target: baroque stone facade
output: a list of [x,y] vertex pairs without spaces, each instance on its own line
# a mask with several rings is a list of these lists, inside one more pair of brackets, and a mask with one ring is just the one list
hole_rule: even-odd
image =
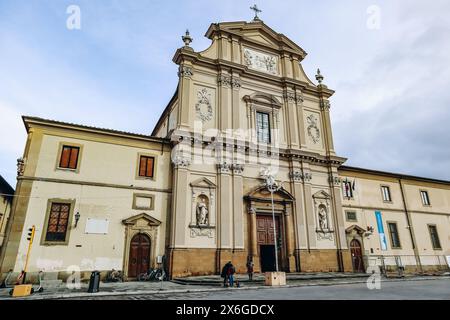
[[[75,265],[82,271],[120,269],[130,279],[135,279],[140,270],[135,260],[144,268],[163,266],[172,277],[219,273],[224,263],[231,260],[239,272],[245,272],[246,261],[253,260],[256,272],[273,270],[277,249],[280,269],[289,272],[331,271],[365,272],[369,267],[396,265],[389,257],[400,255],[411,270],[445,268],[443,257],[450,254],[449,236],[450,212],[448,201],[450,194],[450,182],[342,166],[347,160],[335,153],[330,118],[330,99],[334,92],[324,84],[324,77],[318,72],[315,83],[305,74],[301,63],[307,53],[291,40],[274,31],[260,20],[249,22],[212,23],[205,35],[212,41],[210,47],[199,53],[190,47],[192,40],[188,34],[184,38],[185,45],[176,51],[173,61],[179,66],[177,91],[162,113],[150,136],[77,125],[24,116],[29,139],[22,159],[18,163],[18,180],[16,194],[6,232],[5,243],[0,254],[2,273],[11,268],[18,273],[23,267],[27,244],[25,230],[33,224],[37,227],[36,239],[30,258],[30,271],[56,272],[63,278],[68,276],[68,267]],[[61,227],[64,233],[51,233],[51,216],[58,213],[62,205],[69,206],[67,224]],[[76,152],[76,161],[63,167],[66,151]],[[269,189],[261,172],[270,173],[277,188]],[[399,241],[394,241],[389,233],[396,224]]]

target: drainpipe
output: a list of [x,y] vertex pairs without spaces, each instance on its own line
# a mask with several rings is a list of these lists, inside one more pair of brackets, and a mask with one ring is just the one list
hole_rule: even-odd
[[406,200],[403,186],[401,176],[398,180],[399,182],[402,199],[405,212],[408,226],[407,227],[409,231],[416,261],[419,266],[420,272],[423,273],[423,270],[422,265],[420,259],[419,252],[417,247],[412,224],[411,221],[411,217],[407,207],[407,204]]

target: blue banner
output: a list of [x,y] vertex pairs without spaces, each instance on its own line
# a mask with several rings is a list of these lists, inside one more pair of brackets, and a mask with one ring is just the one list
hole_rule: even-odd
[[375,211],[375,213],[377,224],[378,231],[380,239],[381,249],[382,250],[387,250],[387,243],[383,225],[382,216],[380,211]]

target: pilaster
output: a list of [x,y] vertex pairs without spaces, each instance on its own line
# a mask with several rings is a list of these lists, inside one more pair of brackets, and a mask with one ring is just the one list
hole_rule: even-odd
[[179,66],[179,70],[178,74],[179,78],[179,106],[178,113],[179,129],[189,131],[192,123],[190,105],[190,100],[192,88],[192,83],[193,69],[191,61],[185,61]]

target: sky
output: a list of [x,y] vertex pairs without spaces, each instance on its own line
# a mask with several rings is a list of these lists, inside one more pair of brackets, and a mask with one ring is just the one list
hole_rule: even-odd
[[[211,41],[203,36],[211,23],[226,21],[250,21],[254,14],[249,8],[256,1],[219,1],[193,0],[189,1],[111,0],[0,0],[0,173],[14,188],[16,176],[16,159],[22,155],[27,135],[20,116],[25,115],[146,134],[150,134],[161,113],[172,96],[177,84],[177,66],[171,61],[176,49],[183,45],[181,36],[188,27],[194,40],[191,45],[196,52],[206,49]],[[302,47],[308,54],[302,64],[308,76],[313,80],[318,66],[325,78],[324,83],[336,92],[331,99],[331,114],[336,153],[348,159],[346,165],[441,179],[450,181],[450,18],[450,0],[403,0],[279,1],[259,0],[260,18],[274,30],[285,35]],[[66,9],[75,4],[80,10],[80,28],[70,29],[66,25],[73,12]]]

